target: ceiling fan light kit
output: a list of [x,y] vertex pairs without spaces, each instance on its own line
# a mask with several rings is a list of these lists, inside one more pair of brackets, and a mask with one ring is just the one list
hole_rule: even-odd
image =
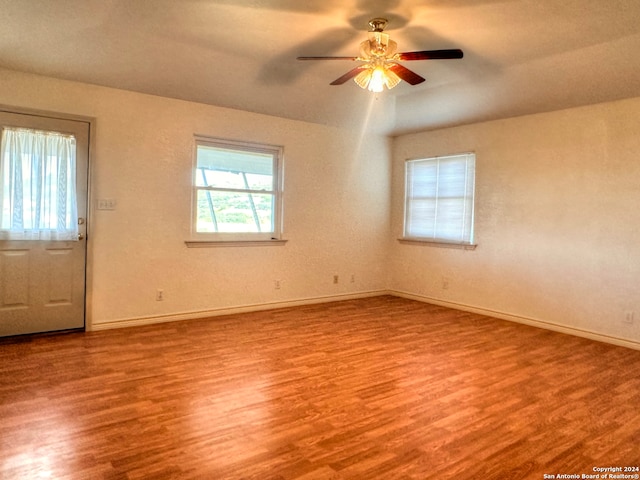
[[401,80],[394,72],[388,69],[385,65],[381,64],[382,65],[369,66],[357,74],[354,78],[355,83],[362,88],[377,93],[383,91],[385,86],[388,89],[394,88]]
[[423,77],[408,69],[398,62],[403,61],[442,59],[456,59],[464,57],[461,49],[437,50],[397,53],[397,43],[390,39],[389,35],[383,32],[388,22],[385,18],[375,18],[369,21],[371,30],[368,34],[368,39],[360,43],[360,55],[356,57],[333,57],[329,56],[315,57],[298,57],[298,60],[348,60],[364,62],[332,82],[331,85],[340,85],[351,79],[362,88],[374,92],[382,92],[384,88],[391,89],[398,85],[403,80],[412,85],[416,85],[425,81]]

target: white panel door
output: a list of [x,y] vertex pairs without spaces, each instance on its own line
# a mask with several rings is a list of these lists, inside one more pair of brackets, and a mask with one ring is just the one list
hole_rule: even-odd
[[[69,241],[33,240],[0,240],[0,336],[4,336],[85,328],[86,227],[89,137],[89,123],[84,122],[0,111],[0,130],[6,127],[23,128],[75,136],[76,145],[76,191],[79,234],[77,240]],[[0,180],[0,196],[2,193],[2,184]]]

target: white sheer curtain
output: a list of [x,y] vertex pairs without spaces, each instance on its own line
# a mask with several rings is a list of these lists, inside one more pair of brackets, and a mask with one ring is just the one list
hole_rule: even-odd
[[78,240],[78,225],[76,195],[76,142],[73,136],[58,133],[18,128],[3,128],[0,152],[0,240]]

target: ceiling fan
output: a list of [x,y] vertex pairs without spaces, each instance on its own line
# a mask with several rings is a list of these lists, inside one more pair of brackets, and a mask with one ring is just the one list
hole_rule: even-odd
[[375,92],[382,92],[385,87],[390,89],[398,85],[402,79],[413,86],[426,81],[423,77],[403,66],[398,62],[405,61],[443,59],[459,59],[463,57],[463,52],[459,49],[431,50],[397,53],[397,43],[391,39],[389,35],[383,32],[388,22],[386,18],[375,18],[369,21],[371,30],[368,34],[368,39],[360,43],[360,55],[356,57],[342,56],[307,56],[297,57],[298,60],[346,60],[364,62],[330,83],[333,85],[341,85],[353,78],[360,87]]

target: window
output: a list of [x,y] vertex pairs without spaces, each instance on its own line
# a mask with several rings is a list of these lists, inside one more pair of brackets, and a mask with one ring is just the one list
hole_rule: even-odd
[[282,148],[278,147],[200,137],[196,137],[196,158],[194,176],[194,230],[196,238],[217,241],[235,241],[272,240],[280,238],[281,227]]
[[63,240],[78,240],[78,225],[76,191],[76,141],[74,136],[56,132],[6,127],[2,131],[2,138],[0,152],[0,240],[42,240],[46,241]]
[[473,221],[475,170],[475,153],[462,154],[406,161],[405,168],[406,177],[404,239],[450,243],[473,244]]

